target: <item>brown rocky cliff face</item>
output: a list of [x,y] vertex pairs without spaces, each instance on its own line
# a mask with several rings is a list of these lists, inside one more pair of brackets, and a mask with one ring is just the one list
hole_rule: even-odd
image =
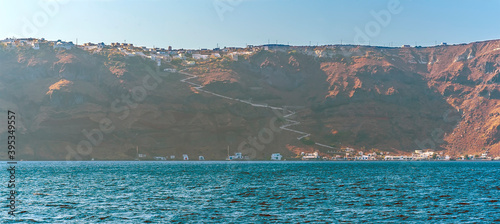
[[[337,146],[352,146],[357,148],[410,151],[421,148],[432,148],[440,150],[446,150],[453,155],[469,153],[478,154],[488,147],[491,153],[500,154],[499,136],[500,124],[499,117],[500,41],[488,41],[463,45],[428,47],[430,48],[391,48],[350,46],[320,47],[313,49],[319,57],[290,52],[262,52],[234,65],[229,69],[241,77],[254,77],[239,83],[243,86],[260,86],[265,91],[257,93],[247,92],[246,96],[262,99],[261,95],[269,95],[262,101],[277,105],[296,105],[305,107],[300,113],[301,126],[295,128],[313,134],[313,140]],[[211,76],[202,75],[201,79],[207,83]],[[300,52],[305,49],[294,49]]]
[[[410,152],[421,147],[446,150],[451,154],[477,154],[487,147],[493,155],[500,155],[500,41],[488,41],[464,45],[423,48],[395,48],[343,46],[289,49],[297,51],[275,52],[261,51],[247,58],[242,57],[236,62],[211,61],[199,64],[190,71],[200,76],[194,82],[206,85],[205,89],[232,97],[275,106],[285,106],[298,112],[293,119],[302,123],[291,128],[309,133],[312,141],[338,147],[347,146],[366,150],[375,148],[381,151]],[[89,131],[99,127],[99,121],[104,118],[112,119],[115,128],[112,133],[104,135],[102,142],[84,159],[134,159],[137,146],[150,157],[189,154],[192,159],[202,154],[207,159],[225,159],[228,144],[233,154],[239,144],[259,135],[269,125],[270,119],[277,116],[272,111],[204,94],[179,81],[186,76],[179,74],[169,73],[157,88],[148,92],[147,97],[130,110],[126,119],[120,119],[125,113],[113,111],[111,103],[129,93],[135,86],[141,86],[148,67],[156,68],[153,62],[135,57],[128,58],[111,53],[94,55],[78,50],[56,52],[46,49],[37,52],[32,50],[14,51],[0,50],[0,98],[2,110],[15,109],[21,114],[18,125],[20,156],[28,160],[65,159],[68,145],[73,148],[85,137],[81,130]],[[275,151],[291,157],[302,149],[306,151],[318,150],[325,156],[328,149],[309,145],[296,139],[298,134],[282,131],[273,135],[273,140],[256,153],[257,158],[266,159]],[[0,133],[5,134],[5,128],[1,128]]]
[[[145,98],[137,101],[131,94],[134,88],[144,86],[144,77],[157,67],[153,61],[136,57],[125,57],[108,52],[94,55],[78,49],[57,52],[51,49],[42,49],[38,51],[28,49],[0,50],[0,111],[14,110],[18,115],[16,122],[18,158],[26,160],[64,160],[68,158],[68,148],[78,152],[77,145],[83,141],[91,141],[92,149],[78,157],[70,156],[71,160],[78,159],[89,160],[93,158],[100,160],[132,160],[136,158],[136,146],[151,159],[155,156],[166,156],[175,155],[177,159],[182,158],[182,154],[187,154],[196,161],[201,154],[208,160],[225,159],[228,144],[232,153],[236,152],[238,145],[249,137],[256,136],[262,128],[268,126],[270,118],[274,116],[271,111],[262,110],[243,104],[225,101],[213,96],[193,91],[188,84],[179,81],[187,76],[175,73],[159,72],[161,83],[157,83],[155,78],[150,78],[147,83],[159,85],[147,91]],[[101,136],[92,131],[100,128],[100,122],[104,119],[110,119],[114,130]],[[266,149],[276,148],[284,142],[277,136],[270,145],[266,145]],[[272,152],[256,151],[257,158],[268,158]],[[0,135],[6,137],[7,126],[3,122],[0,128]],[[222,76],[217,80],[226,80],[231,75]]]

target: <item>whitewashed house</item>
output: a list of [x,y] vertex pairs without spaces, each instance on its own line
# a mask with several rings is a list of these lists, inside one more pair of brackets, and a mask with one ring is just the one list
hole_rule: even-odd
[[53,48],[56,49],[62,49],[60,48],[66,49],[68,50],[73,48],[74,46],[74,44],[70,41],[71,42],[66,42],[59,40],[56,43],[55,41]]
[[238,54],[236,53],[230,53],[229,56],[233,61],[238,61]]
[[209,57],[209,55],[196,54],[192,54],[192,58],[195,60],[207,60]]
[[164,71],[167,72],[172,72],[173,73],[177,72],[177,70],[173,68],[165,68]]
[[352,148],[347,147],[345,150],[347,152],[354,152],[354,149]]
[[39,50],[40,49],[39,44],[37,41],[32,41],[31,44],[32,48],[36,50]]
[[179,59],[183,60],[186,59],[186,58],[184,53],[180,53],[178,54],[173,56],[174,59]]
[[201,161],[205,160],[204,156],[199,156],[199,160]]
[[312,160],[319,159],[320,157],[318,152],[313,152],[315,153],[306,153],[302,158],[302,160]]
[[414,152],[412,155],[413,160],[426,160],[432,158],[435,153],[431,151],[423,152],[423,150],[415,150],[415,154]]
[[235,158],[238,159],[243,159],[242,153],[241,152],[237,152],[236,154],[235,152]]
[[229,155],[227,159],[228,160],[240,160],[245,158],[243,157],[241,152],[238,152],[233,155]]
[[357,157],[356,156],[356,160],[369,160],[370,158],[370,156],[366,155],[362,155]]
[[189,159],[187,154],[183,154],[183,160],[189,160]]
[[282,155],[279,154],[281,153],[273,153],[271,156],[271,160],[281,160],[282,159]]
[[398,160],[403,161],[412,160],[412,157],[404,156],[386,156],[385,155],[384,160]]

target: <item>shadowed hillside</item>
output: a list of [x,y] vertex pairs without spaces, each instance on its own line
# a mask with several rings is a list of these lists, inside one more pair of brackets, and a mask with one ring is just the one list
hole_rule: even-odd
[[[245,141],[252,146],[251,139],[262,139],[263,130],[270,129],[270,124],[279,126],[287,124],[283,116],[288,112],[297,112],[290,118],[300,123],[289,128],[312,134],[298,141],[299,134],[283,130],[273,132],[269,141],[260,141],[253,152],[256,159],[267,159],[272,152],[280,152],[290,159],[298,152],[318,150],[325,156],[331,149],[313,144],[319,143],[335,148],[351,147],[361,150],[375,150],[402,153],[420,149],[446,150],[451,155],[476,154],[489,148],[492,154],[500,155],[500,77],[500,41],[488,41],[463,45],[422,48],[396,48],[349,46],[289,47],[270,51],[262,50],[253,54],[241,56],[236,62],[225,57],[209,59],[188,67],[177,61],[163,63],[159,68],[154,61],[136,56],[126,56],[113,49],[90,52],[76,48],[69,50],[55,50],[49,46],[40,46],[40,50],[20,47],[12,49],[0,47],[0,107],[2,111],[12,110],[19,114],[17,122],[17,138],[18,158],[27,160],[102,159],[136,159],[137,148],[150,157],[188,154],[194,160],[201,154],[207,159],[224,159],[229,145],[231,153],[237,152]],[[182,73],[164,72],[164,68],[174,68],[199,76],[189,81],[205,86],[204,90],[233,98],[270,106],[283,107],[288,111],[275,111],[208,94],[181,80],[188,78]],[[6,138],[6,121],[1,120],[0,135]],[[91,142],[91,147],[77,148],[81,141]]]

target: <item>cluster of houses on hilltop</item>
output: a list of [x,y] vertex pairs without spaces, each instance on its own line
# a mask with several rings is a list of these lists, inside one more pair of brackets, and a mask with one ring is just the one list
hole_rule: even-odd
[[75,46],[72,41],[68,42],[67,42],[59,40],[54,43],[53,44],[53,48],[56,49],[64,49],[68,50],[74,48]]
[[68,50],[73,48],[77,46],[71,42],[67,42],[59,40],[55,41],[47,41],[43,38],[39,39],[33,38],[7,38],[3,40],[0,40],[0,43],[4,45],[8,48],[23,47],[31,47],[36,50],[39,50],[41,45],[51,46],[55,49],[68,49]]
[[81,45],[75,44],[71,41],[67,42],[59,40],[55,41],[46,41],[45,39],[27,38],[7,38],[7,39],[0,41],[8,47],[25,46],[31,46],[35,49],[39,49],[40,45],[44,44],[52,47],[55,49],[68,49],[78,48],[89,51],[99,51],[103,49],[116,49],[126,56],[135,56],[146,57],[156,61],[157,61],[159,66],[162,61],[169,62],[176,59],[183,60],[185,65],[195,65],[197,61],[202,61],[226,57],[234,61],[238,61],[241,56],[254,54],[254,53],[262,50],[287,52],[291,50],[315,56],[321,56],[322,52],[314,51],[315,47],[299,47],[280,44],[268,44],[259,46],[249,45],[245,47],[227,47],[221,48],[192,50],[188,49],[174,49],[170,46],[167,48],[158,48],[156,47],[150,48],[142,46],[138,47],[130,43],[120,43],[116,42],[108,45],[102,42],[100,43],[85,43]]
[[40,49],[40,42],[44,42],[45,41],[44,39],[26,38],[22,38],[18,39],[14,38],[7,38],[3,40],[0,40],[0,43],[4,45],[8,48],[14,48],[20,46],[29,46],[36,50]]
[[81,45],[75,44],[71,41],[68,42],[60,40],[54,41],[47,41],[43,38],[39,39],[33,38],[9,38],[0,41],[0,42],[9,48],[13,48],[19,46],[32,46],[32,48],[38,50],[41,45],[46,45],[55,49],[62,49],[69,50],[74,48],[78,48],[89,51],[99,51],[103,49],[116,49],[126,56],[138,56],[148,58],[158,62],[158,66],[163,61],[169,62],[176,59],[183,60],[185,65],[195,65],[197,61],[201,61],[226,57],[232,60],[237,61],[241,55],[251,55],[260,50],[281,51],[286,51],[291,47],[287,45],[271,44],[259,46],[247,45],[247,47],[227,47],[221,48],[192,50],[178,49],[174,49],[170,46],[167,48],[148,48],[143,46],[137,47],[130,43],[111,43],[109,46],[102,42],[100,43],[85,43]]
[[84,43],[83,45],[83,49],[86,50],[102,49],[106,46],[103,42],[96,44],[92,43],[88,42],[90,43]]
[[[102,42],[97,44],[91,43],[86,43],[82,45],[73,44],[73,42],[65,42],[60,40],[56,41],[47,41],[43,38],[39,39],[33,38],[9,38],[0,41],[2,43],[8,47],[12,47],[29,45],[38,50],[41,44],[47,44],[57,49],[70,49],[77,47],[86,50],[100,50],[105,48],[114,49],[119,49],[125,56],[141,56],[145,55],[150,57],[153,55],[160,55],[159,60],[163,60],[168,62],[174,59],[184,60],[186,65],[195,65],[197,61],[201,61],[216,58],[227,57],[235,61],[237,61],[241,55],[250,55],[262,50],[278,52],[296,52],[315,57],[333,57],[345,53],[353,56],[351,49],[357,47],[356,45],[334,45],[312,46],[293,46],[281,44],[266,44],[257,46],[253,45],[248,45],[245,47],[230,47],[207,49],[192,50],[186,49],[173,49],[171,45],[167,48],[160,48],[156,47],[150,48],[143,46],[138,47],[130,43],[120,43],[116,42],[108,45]],[[410,45],[402,45],[401,48],[410,48]],[[439,46],[446,46],[446,43],[443,43]]]

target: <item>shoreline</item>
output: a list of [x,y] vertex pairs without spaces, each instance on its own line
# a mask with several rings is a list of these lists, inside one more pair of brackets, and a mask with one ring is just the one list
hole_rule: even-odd
[[[168,161],[148,160],[136,161],[138,160],[93,160],[95,161],[88,160],[76,161],[54,160],[32,160],[28,161],[24,160],[25,161],[17,161],[18,163],[29,162],[66,162],[70,163],[75,162],[142,162],[173,163],[205,163],[216,162],[239,163],[244,163],[255,162],[259,163],[261,162],[284,163],[290,163],[288,162],[297,163],[316,163],[339,162],[351,162],[355,163],[362,162],[360,163],[379,162],[500,162],[500,160],[241,160],[237,161],[219,160],[172,160]],[[7,160],[0,160],[2,162],[7,162]]]

